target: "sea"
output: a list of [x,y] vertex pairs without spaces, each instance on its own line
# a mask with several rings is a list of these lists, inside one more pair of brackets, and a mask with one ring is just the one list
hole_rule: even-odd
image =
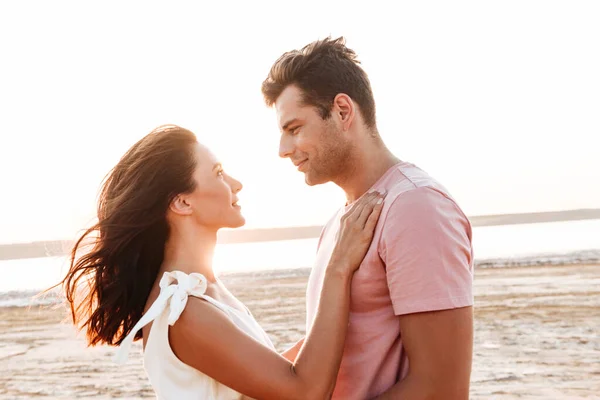
[[[529,224],[481,227],[475,227],[473,231],[473,241],[476,269],[512,266],[583,264],[600,264],[600,220],[584,220]],[[261,273],[278,274],[293,274],[310,268],[314,260],[318,238],[281,241],[251,243],[225,244],[218,245],[214,257],[214,268],[221,274]],[[0,307],[25,306],[56,303],[62,301],[58,290],[42,296],[38,296],[42,290],[49,288],[59,282],[68,269],[68,259],[62,256],[41,258],[0,261]]]

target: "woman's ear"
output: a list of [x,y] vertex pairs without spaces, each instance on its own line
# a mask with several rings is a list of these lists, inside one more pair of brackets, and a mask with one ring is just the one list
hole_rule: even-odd
[[172,212],[178,215],[190,215],[192,212],[192,208],[185,195],[178,195],[170,202],[169,208]]

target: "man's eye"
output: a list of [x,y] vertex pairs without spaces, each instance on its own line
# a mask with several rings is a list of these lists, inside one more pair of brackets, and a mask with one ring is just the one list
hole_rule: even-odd
[[219,170],[217,173],[218,176],[223,176],[224,172],[223,170]]

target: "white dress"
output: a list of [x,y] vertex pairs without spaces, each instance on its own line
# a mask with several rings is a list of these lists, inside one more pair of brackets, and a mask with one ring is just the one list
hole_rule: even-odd
[[154,320],[144,351],[144,367],[158,399],[165,400],[209,399],[220,400],[242,399],[242,395],[179,360],[172,351],[168,338],[168,326],[175,323],[184,309],[189,295],[206,300],[224,312],[239,328],[259,342],[274,350],[274,346],[264,331],[249,312],[243,312],[218,301],[206,295],[207,279],[199,273],[186,274],[180,271],[165,272],[160,282],[160,295],[120,345],[115,358],[116,362],[123,363],[127,362],[128,353],[136,333],[143,327]]

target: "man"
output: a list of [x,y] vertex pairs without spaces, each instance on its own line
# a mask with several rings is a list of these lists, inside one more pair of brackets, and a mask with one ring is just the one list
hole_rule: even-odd
[[261,89],[267,104],[275,108],[281,132],[280,156],[289,158],[304,175],[308,186],[332,181],[346,192],[347,202],[326,225],[321,234],[316,260],[307,288],[307,332],[314,320],[325,269],[333,248],[341,216],[365,193],[372,190],[386,191],[387,195],[372,245],[353,279],[350,323],[333,399],[468,399],[472,357],[473,325],[472,304],[473,256],[469,221],[445,188],[421,169],[397,158],[387,149],[377,130],[374,99],[367,74],[361,68],[354,52],[345,46],[345,38],[328,38],[282,55],[274,64]]

